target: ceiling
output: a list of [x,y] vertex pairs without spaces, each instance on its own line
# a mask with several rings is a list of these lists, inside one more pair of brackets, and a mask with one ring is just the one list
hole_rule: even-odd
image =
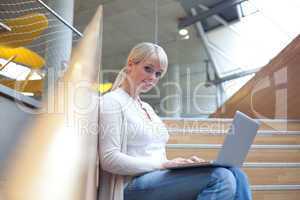
[[[103,26],[103,46],[102,57],[103,69],[120,69],[124,64],[128,53],[133,46],[138,43],[143,41],[156,42],[165,48],[169,57],[169,63],[177,63],[179,59],[192,59],[199,60],[204,58],[199,58],[195,50],[200,48],[201,44],[199,40],[198,34],[194,25],[187,27],[189,31],[189,39],[184,41],[178,33],[178,25],[180,20],[191,17],[190,9],[195,7],[200,14],[206,12],[197,7],[200,4],[211,9],[223,2],[237,1],[235,0],[75,0],[74,9],[74,27],[82,32],[93,16],[98,6],[102,4],[104,9]],[[237,19],[238,16],[235,8],[230,8],[218,13],[222,18],[229,22]],[[208,18],[202,21],[205,30],[208,31],[221,25],[212,18]],[[23,4],[21,0],[15,0],[12,2],[23,6],[18,9],[29,11],[38,5],[36,4]],[[39,45],[39,49],[35,48],[34,50],[43,56],[45,45]],[[51,6],[61,0],[42,0],[47,4]],[[3,18],[16,16],[8,16],[7,8],[0,6],[1,13],[6,13]],[[2,5],[8,5],[12,0],[2,0]],[[55,9],[55,5],[53,9],[63,16],[63,10]],[[20,14],[17,12],[12,12],[12,14]],[[37,39],[34,44],[40,42]],[[50,20],[55,16],[47,15],[52,17]]]
[[[104,1],[103,36],[103,57],[105,63],[105,58],[114,58],[111,60],[116,60],[118,56],[125,57],[121,55],[127,54],[131,47],[137,43],[143,41],[147,41],[154,42],[155,38],[155,16],[154,1],[144,0],[113,0],[109,1]],[[172,0],[160,0],[158,3],[158,39],[160,44],[176,41],[178,36],[177,31],[177,18],[185,16],[185,12],[178,1]],[[74,20],[75,27],[77,27],[82,31],[92,16],[96,9],[96,5],[101,4],[103,1],[95,0],[89,0],[85,1],[79,0],[76,4],[77,11]]]
[[[156,42],[156,36],[159,44],[165,48],[170,58],[174,57],[172,51],[182,45],[177,45],[188,41],[183,41],[178,34],[178,24],[179,20],[190,16],[189,9],[201,4],[209,8],[211,8],[225,1],[226,0],[137,0],[75,0],[74,26],[82,31],[91,19],[98,5],[102,4],[104,9],[103,32],[103,64],[104,68],[113,68],[119,69],[123,65],[129,51],[135,44],[143,41]],[[238,16],[235,8],[225,10],[218,14],[228,21],[236,20]],[[220,25],[216,20],[210,19],[202,21],[205,30],[208,31],[217,27]],[[197,32],[194,26],[188,26],[189,32],[190,40],[198,40]],[[200,42],[189,42],[193,45],[200,45]],[[198,9],[198,14],[205,11]],[[191,46],[191,51],[194,51]],[[157,13],[157,18],[155,17]]]

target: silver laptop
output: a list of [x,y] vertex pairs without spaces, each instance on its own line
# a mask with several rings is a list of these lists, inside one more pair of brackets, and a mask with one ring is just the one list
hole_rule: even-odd
[[219,152],[217,159],[213,161],[207,161],[199,163],[180,164],[176,166],[169,167],[169,169],[177,169],[195,167],[223,166],[226,167],[241,167],[246,157],[256,135],[259,127],[261,123],[257,120],[252,119],[243,113],[238,111],[235,114],[234,119],[223,144],[222,148]]

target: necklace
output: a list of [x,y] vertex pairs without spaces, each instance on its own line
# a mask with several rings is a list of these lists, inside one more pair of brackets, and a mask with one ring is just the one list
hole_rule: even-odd
[[149,113],[148,113],[147,109],[143,107],[142,103],[139,98],[137,100],[141,108],[145,113],[149,120],[152,121],[152,120]]
[[125,91],[127,90],[123,89],[125,88],[119,87],[125,94],[126,92],[126,95],[131,98],[132,98],[133,101],[137,101],[139,105],[146,115],[149,120],[152,121],[152,120],[149,113],[148,113],[147,109],[143,107],[142,103],[139,97],[136,98],[136,100],[132,97],[130,96],[128,92]]

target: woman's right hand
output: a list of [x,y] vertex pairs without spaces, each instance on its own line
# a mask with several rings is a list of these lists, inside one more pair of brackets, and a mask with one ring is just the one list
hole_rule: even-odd
[[195,156],[192,156],[192,157],[188,159],[180,157],[170,160],[167,161],[162,164],[162,168],[164,169],[177,166],[181,164],[192,163],[202,162],[206,160],[204,160]]

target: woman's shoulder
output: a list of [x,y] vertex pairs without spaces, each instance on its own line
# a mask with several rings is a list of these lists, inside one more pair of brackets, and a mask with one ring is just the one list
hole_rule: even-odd
[[100,97],[100,108],[103,110],[115,109],[116,107],[117,109],[121,108],[121,100],[120,96],[117,91],[111,91],[107,93]]
[[130,99],[125,95],[124,94],[120,89],[116,89],[116,90],[111,91],[103,95],[100,99],[100,108],[101,106],[104,110],[109,109],[115,109],[119,110],[127,108],[127,107],[130,103]]
[[111,91],[110,91],[101,96],[101,98],[99,99],[104,100],[113,100],[118,99],[119,93],[115,90]]

